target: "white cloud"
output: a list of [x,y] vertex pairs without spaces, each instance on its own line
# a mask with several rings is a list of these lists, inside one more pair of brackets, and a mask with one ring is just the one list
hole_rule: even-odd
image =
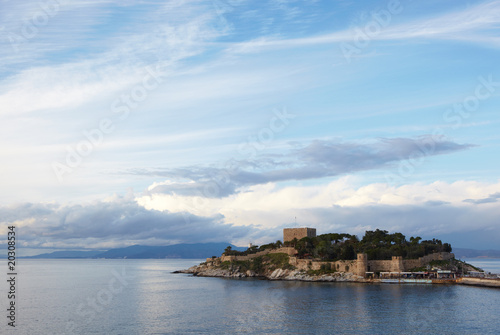
[[[158,194],[137,197],[136,202],[147,209],[166,210],[173,212],[189,212],[202,216],[211,216],[219,213],[224,216],[224,222],[240,226],[252,225],[271,233],[267,239],[279,238],[278,233],[281,228],[295,226],[295,217],[299,226],[317,227],[319,233],[336,232],[345,232],[363,235],[365,230],[384,229],[403,232],[408,235],[422,235],[428,238],[440,238],[461,247],[486,248],[495,248],[496,238],[500,236],[500,230],[496,219],[500,212],[500,181],[496,183],[483,183],[472,181],[458,181],[453,183],[437,182],[427,184],[417,183],[394,188],[385,184],[373,184],[363,185],[362,181],[353,177],[344,177],[325,185],[295,186],[282,186],[272,183],[249,187],[237,194],[220,199]],[[468,234],[480,235],[486,230],[491,232],[474,240],[467,239]],[[267,241],[257,240],[260,244]],[[477,201],[465,201],[473,198]]]
[[[149,209],[164,210],[175,212],[190,211],[198,215],[209,216],[219,213],[224,215],[226,221],[240,225],[257,224],[267,227],[273,227],[289,221],[295,211],[307,210],[318,208],[329,208],[334,206],[359,208],[365,206],[379,205],[388,206],[447,204],[460,207],[471,207],[471,203],[463,203],[467,199],[482,199],[500,191],[500,183],[490,184],[471,181],[458,181],[453,183],[437,182],[426,184],[418,183],[394,187],[381,183],[356,186],[360,182],[352,177],[344,177],[325,185],[303,186],[287,186],[281,187],[274,183],[253,186],[243,189],[239,193],[220,199],[160,194],[153,194],[149,196],[141,196],[137,198],[138,203]],[[287,216],[278,219],[276,213],[288,213]],[[258,221],[254,218],[252,213],[257,213]],[[267,215],[269,219],[263,219]]]
[[[108,96],[134,84],[140,83],[145,76],[145,67],[161,63],[164,71],[171,71],[179,61],[205,50],[205,44],[224,34],[212,28],[212,23],[216,16],[214,12],[203,11],[203,6],[182,6],[170,2],[158,10],[161,14],[152,15],[147,22],[141,21],[139,16],[129,24],[137,29],[125,36],[115,36],[113,42],[100,47],[94,52],[89,52],[84,59],[82,56],[69,57],[55,65],[50,64],[51,56],[36,54],[31,55],[32,59],[26,58],[30,51],[22,52],[22,69],[9,76],[0,82],[3,92],[0,96],[1,114],[19,114],[47,109],[70,109],[103,96]],[[67,43],[59,36],[52,36],[49,43],[34,37],[25,43],[38,50],[48,43],[55,48],[63,48],[70,54],[72,48],[83,47],[78,43]],[[100,17],[99,22],[72,22],[70,30],[87,29],[82,26],[91,26],[106,22],[107,18],[101,17],[99,10],[105,3],[94,2],[86,4],[87,17]],[[61,11],[54,18],[69,16],[68,11]],[[29,10],[23,7],[13,10],[19,14]],[[9,54],[13,52],[6,44],[4,52]],[[40,66],[42,56],[49,65]],[[89,40],[85,40],[85,47],[92,49]],[[85,5],[80,2],[77,7]],[[73,9],[76,4],[70,4]],[[5,26],[3,31],[9,31]]]
[[[432,18],[425,18],[408,23],[402,23],[396,24],[390,23],[385,27],[380,26],[380,32],[367,35],[369,40],[403,40],[408,41],[412,39],[431,38],[455,40],[461,40],[472,43],[479,43],[488,47],[500,47],[500,39],[497,32],[497,23],[500,19],[500,1],[492,1],[472,6],[466,9],[445,14]],[[364,31],[366,27],[362,24],[356,28],[311,37],[286,39],[277,39],[270,37],[262,37],[246,42],[236,43],[228,48],[228,52],[235,53],[254,53],[272,49],[301,47],[322,44],[345,42],[354,42],[359,30]],[[367,23],[377,23],[370,17]],[[391,22],[395,21],[393,16]]]

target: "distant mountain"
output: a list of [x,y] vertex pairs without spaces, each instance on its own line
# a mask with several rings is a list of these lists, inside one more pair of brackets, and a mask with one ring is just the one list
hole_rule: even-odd
[[92,258],[101,253],[103,252],[101,251],[56,251],[56,252],[40,254],[41,255],[23,257],[21,258],[40,259],[42,258],[47,259],[67,259],[88,258]]
[[145,259],[152,258],[156,259],[161,258],[206,258],[214,256],[220,256],[226,247],[230,245],[233,249],[240,250],[246,250],[246,248],[239,248],[228,243],[200,243],[196,244],[179,244],[167,246],[146,246],[136,245],[124,248],[112,249],[106,252],[97,255],[96,258],[122,258]]
[[460,259],[465,258],[500,258],[500,250],[477,250],[473,249],[457,248],[453,248],[453,254],[454,252],[456,258]]
[[38,259],[42,258],[51,259],[74,258],[97,258],[120,259],[126,258],[133,259],[149,259],[172,258],[189,258],[193,259],[208,258],[214,256],[220,256],[227,246],[231,246],[233,250],[245,251],[248,248],[237,247],[229,243],[200,243],[196,244],[180,244],[165,246],[148,246],[134,245],[129,247],[112,249],[104,252],[100,251],[89,251],[85,252],[79,251],[61,251],[43,254],[35,256],[25,257]]

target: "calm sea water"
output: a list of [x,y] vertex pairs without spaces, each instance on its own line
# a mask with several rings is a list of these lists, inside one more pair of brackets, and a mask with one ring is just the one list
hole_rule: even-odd
[[20,260],[17,293],[17,327],[13,330],[6,326],[6,281],[2,282],[0,300],[3,312],[1,334],[198,334],[203,333],[226,334],[243,333],[282,334],[418,334],[422,333],[441,334],[498,334],[500,330],[499,310],[500,306],[500,289],[457,286],[369,284],[341,283],[314,283],[269,281],[250,279],[199,278],[183,274],[171,274],[173,270],[186,268],[200,262],[196,260]]
[[492,272],[490,273],[500,274],[500,259],[469,259],[465,258],[463,260],[470,264],[471,264],[482,269],[486,272]]

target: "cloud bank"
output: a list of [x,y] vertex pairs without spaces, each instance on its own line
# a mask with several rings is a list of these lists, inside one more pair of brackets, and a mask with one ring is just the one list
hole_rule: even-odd
[[187,213],[171,213],[167,211],[147,210],[132,200],[117,197],[106,201],[97,201],[83,205],[37,204],[29,203],[0,207],[1,227],[5,235],[8,225],[15,225],[19,234],[21,248],[34,248],[73,249],[78,248],[101,249],[127,246],[135,244],[150,245],[165,245],[179,243],[214,242],[225,242],[239,240],[245,237],[262,234],[252,226],[234,226],[223,222],[223,216],[202,217]]
[[318,233],[341,232],[362,235],[365,230],[382,229],[401,232],[407,235],[420,235],[425,238],[439,237],[457,247],[465,247],[481,249],[497,249],[500,236],[500,229],[497,218],[500,213],[498,203],[490,201],[463,201],[469,199],[486,199],[495,197],[500,191],[500,183],[482,183],[471,181],[458,181],[453,183],[435,182],[428,184],[417,183],[394,187],[384,183],[366,184],[358,177],[346,176],[326,184],[294,186],[280,186],[275,183],[251,186],[246,192],[242,192],[223,198],[206,198],[195,196],[181,196],[166,194],[145,195],[137,198],[138,203],[147,208],[160,210],[167,209],[174,212],[187,210],[198,215],[207,216],[222,213],[227,221],[239,225],[253,225],[273,235],[270,241],[280,237],[281,228],[295,226],[295,217],[299,226],[317,227]]

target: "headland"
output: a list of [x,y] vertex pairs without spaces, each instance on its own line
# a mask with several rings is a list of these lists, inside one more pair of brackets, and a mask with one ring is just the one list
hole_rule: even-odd
[[336,282],[440,284],[459,284],[494,287],[500,287],[500,280],[497,275],[488,277],[482,270],[455,258],[450,245],[439,240],[423,240],[419,237],[407,239],[400,233],[389,234],[386,230],[367,231],[361,241],[354,235],[333,233],[316,236],[316,228],[286,228],[283,232],[283,242],[279,241],[258,247],[250,245],[246,252],[235,251],[228,247],[220,257],[207,258],[205,262],[177,273],[189,273],[195,276],[234,278],[259,278],[271,280],[282,280]]

